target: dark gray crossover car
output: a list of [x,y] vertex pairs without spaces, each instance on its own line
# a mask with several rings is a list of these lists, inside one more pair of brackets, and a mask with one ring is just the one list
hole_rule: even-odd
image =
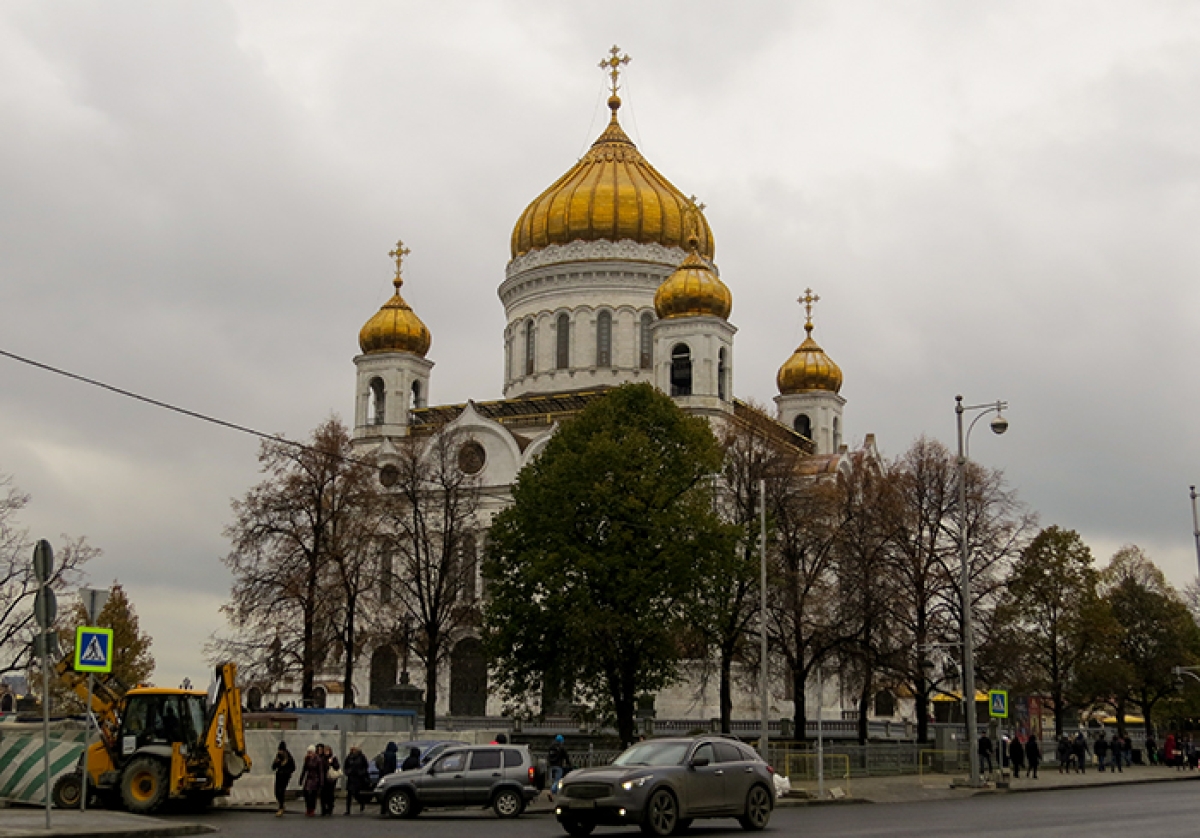
[[535,783],[537,770],[526,745],[480,745],[449,748],[427,765],[407,771],[399,771],[381,778],[375,790],[385,816],[399,818],[415,817],[425,807],[489,806],[502,818],[518,817],[538,792]]
[[716,736],[688,738],[664,738],[640,742],[622,753],[610,766],[573,771],[562,780],[556,807],[557,819],[571,836],[588,836],[597,825],[639,825],[646,834],[664,836],[684,831],[697,817],[734,817],[747,830],[762,830],[769,821],[774,801],[773,769],[751,748],[732,739]]

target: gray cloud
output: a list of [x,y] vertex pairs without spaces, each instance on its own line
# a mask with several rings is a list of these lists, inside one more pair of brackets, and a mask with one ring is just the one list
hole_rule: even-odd
[[[678,186],[708,203],[722,275],[735,294],[737,394],[768,402],[775,372],[803,335],[796,297],[810,284],[821,295],[815,335],[845,371],[848,431],[875,434],[893,455],[922,433],[953,443],[953,395],[1011,401],[1012,428],[1002,440],[976,433],[972,454],[1002,469],[1044,521],[1078,528],[1103,558],[1125,540],[1143,544],[1177,583],[1194,576],[1186,492],[1197,457],[1189,350],[1197,328],[1197,116],[1200,18],[1188,4],[858,3],[618,3],[595,9],[555,3],[201,4],[6,3],[0,29],[0,347],[296,439],[332,412],[350,413],[357,331],[390,292],[387,252],[398,236],[412,248],[404,294],[433,332],[433,401],[500,397],[502,309],[497,299],[512,224],[527,202],[569,167],[603,125],[603,80],[595,64],[614,41],[633,54],[621,118],[654,164]],[[118,578],[144,600],[149,629],[170,635],[170,591],[189,604],[190,634],[219,625],[228,502],[257,480],[254,441],[5,362],[0,363],[0,466],[35,496],[26,519],[38,533],[83,532],[106,551],[92,578]],[[201,675],[200,643],[174,635],[159,646],[162,682]]]

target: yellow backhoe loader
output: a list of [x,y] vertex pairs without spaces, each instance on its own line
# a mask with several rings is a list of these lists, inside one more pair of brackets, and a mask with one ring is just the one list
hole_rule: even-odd
[[[196,809],[206,808],[216,797],[228,794],[234,780],[250,769],[251,763],[246,747],[235,664],[230,662],[217,665],[215,685],[208,695],[203,691],[140,686],[128,689],[111,675],[96,675],[91,707],[100,729],[100,737],[81,756],[77,769],[58,778],[52,790],[52,800],[58,808],[78,808],[83,791],[82,772],[86,769],[89,800],[107,807],[123,806],[133,813],[153,813],[172,800]],[[56,666],[59,678],[87,702],[87,674],[74,672],[70,654]]]

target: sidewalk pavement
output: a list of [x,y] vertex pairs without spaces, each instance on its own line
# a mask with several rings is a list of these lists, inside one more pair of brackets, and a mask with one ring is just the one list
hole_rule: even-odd
[[896,803],[960,799],[982,794],[1007,794],[1148,783],[1200,780],[1200,772],[1179,770],[1160,766],[1131,766],[1120,773],[1096,771],[1094,767],[1083,774],[1059,773],[1055,765],[1040,769],[1038,779],[1023,777],[1011,780],[1009,789],[997,788],[992,783],[982,789],[952,786],[955,777],[940,774],[908,775],[851,779],[847,785],[846,780],[830,778],[826,780],[826,795],[836,786],[846,795],[837,799],[821,801],[815,799],[816,782],[793,783],[793,789],[806,792],[813,797],[788,797],[777,801],[777,806],[822,805],[833,803]]
[[139,838],[171,838],[217,832],[215,828],[203,824],[169,821],[122,812],[91,810],[83,812],[54,809],[52,813],[51,831],[45,830],[45,810],[41,808],[23,807],[0,808],[0,838],[32,836],[68,836],[72,838],[117,838],[121,836],[135,836]]

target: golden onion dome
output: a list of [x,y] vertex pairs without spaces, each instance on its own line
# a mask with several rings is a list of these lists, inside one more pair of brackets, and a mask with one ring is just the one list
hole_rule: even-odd
[[807,289],[801,301],[806,307],[806,338],[779,370],[777,376],[777,384],[780,394],[785,395],[816,391],[839,392],[843,382],[843,373],[837,365],[812,338],[813,325],[811,317],[812,304],[818,301],[818,297],[812,294],[811,289]]
[[655,296],[655,307],[658,318],[665,319],[692,316],[714,316],[727,320],[732,308],[732,296],[730,291],[707,262],[698,255],[696,247],[697,243],[694,237],[689,243],[691,251],[671,276],[660,285]]
[[[552,245],[577,241],[624,240],[683,248],[688,237],[683,218],[692,202],[647,162],[620,126],[616,115],[622,101],[615,93],[607,100],[612,113],[607,127],[579,162],[527,206],[515,225],[511,239],[512,258]],[[699,254],[710,260],[714,255],[714,244],[711,229],[701,213],[697,233]]]
[[398,241],[396,248],[389,255],[396,260],[396,274],[393,280],[395,291],[393,295],[370,320],[360,330],[359,341],[362,352],[368,354],[391,352],[408,352],[424,358],[430,347],[431,337],[429,330],[400,295],[399,291],[403,281],[400,274],[402,259],[410,252]]

